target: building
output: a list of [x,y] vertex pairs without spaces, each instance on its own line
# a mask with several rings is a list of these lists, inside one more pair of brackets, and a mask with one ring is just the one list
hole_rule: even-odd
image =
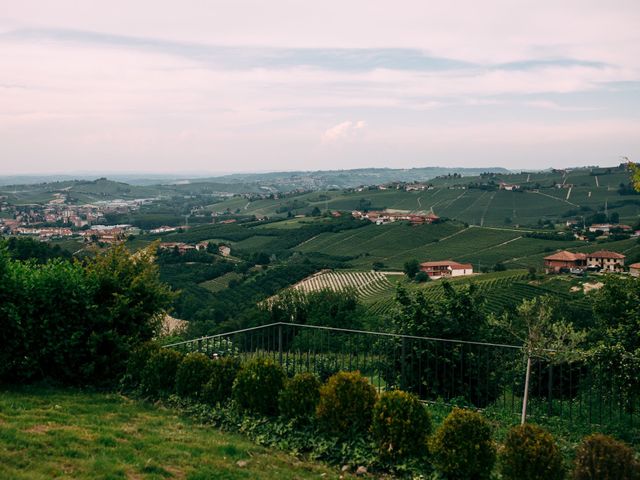
[[587,265],[587,255],[582,253],[574,253],[564,250],[544,258],[545,273],[558,273],[562,271],[569,271],[573,269],[584,269]]
[[230,256],[231,252],[231,248],[229,246],[221,245],[218,249],[220,255],[226,257]]
[[471,264],[463,264],[450,260],[441,261],[425,262],[420,264],[420,270],[426,273],[430,278],[435,279],[446,277],[454,277],[474,274],[473,273],[473,268]]
[[602,271],[616,272],[622,270],[624,266],[625,255],[620,254],[616,252],[602,250],[600,251],[594,252],[587,254],[587,267],[596,268],[600,269]]
[[640,277],[640,263],[636,263],[629,265],[629,274],[635,277]]

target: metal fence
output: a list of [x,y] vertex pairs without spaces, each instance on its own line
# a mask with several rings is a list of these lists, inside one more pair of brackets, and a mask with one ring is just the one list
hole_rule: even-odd
[[[359,371],[380,390],[398,388],[413,392],[426,401],[470,406],[483,409],[492,409],[516,415],[521,412],[525,377],[526,359],[520,346],[454,340],[286,323],[276,323],[182,342],[165,346],[185,352],[202,352],[213,358],[232,355],[245,359],[256,357],[268,357],[279,363],[289,375],[304,371],[314,372],[323,380],[338,371]],[[529,392],[528,416],[533,418],[546,417],[560,417],[572,422],[637,426],[636,411],[638,404],[638,378],[614,374],[608,362],[593,357],[586,361],[575,361],[571,363],[553,363],[544,359],[533,359]]]

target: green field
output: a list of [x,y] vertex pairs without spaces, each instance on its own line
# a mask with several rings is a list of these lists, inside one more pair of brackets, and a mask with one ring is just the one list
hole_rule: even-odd
[[200,284],[200,286],[214,293],[222,290],[228,287],[230,280],[238,280],[242,277],[237,273],[233,272],[229,272],[219,277],[204,282]]
[[[55,478],[94,479],[114,480],[119,479],[137,479],[156,480],[170,478],[192,480],[283,479],[338,478],[338,472],[324,466],[304,461],[282,453],[261,447],[238,435],[222,433],[212,428],[198,425],[170,410],[128,399],[120,395],[45,388],[25,388],[0,391],[0,478],[15,480],[47,480]],[[245,461],[247,466],[239,467],[237,461]]]

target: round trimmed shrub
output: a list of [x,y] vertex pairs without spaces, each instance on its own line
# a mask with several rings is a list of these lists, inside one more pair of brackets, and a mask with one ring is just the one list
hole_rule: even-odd
[[302,372],[297,374],[291,379],[286,382],[284,389],[280,392],[279,399],[279,409],[282,416],[291,419],[300,419],[307,418],[313,415],[319,401],[321,384],[317,377],[311,373],[307,372]]
[[142,372],[142,389],[145,394],[155,397],[160,397],[167,396],[173,393],[175,389],[175,382],[177,369],[183,357],[182,353],[166,348],[162,348],[151,355]]
[[222,357],[211,361],[210,376],[203,388],[203,392],[202,399],[206,402],[212,405],[221,404],[227,401],[232,396],[232,386],[241,367],[240,363],[235,357]]
[[636,460],[632,448],[622,442],[604,434],[594,434],[584,438],[576,451],[573,475],[574,480],[635,480],[640,479],[640,465]]
[[472,411],[458,408],[454,408],[437,431],[430,441],[430,449],[433,456],[433,462],[437,469],[449,480],[465,480],[472,479],[483,480],[489,478],[496,459],[496,450],[491,438],[492,430],[490,423],[479,413]]
[[178,395],[187,398],[197,399],[203,397],[203,388],[206,382],[210,379],[211,373],[211,366],[212,362],[207,356],[202,353],[193,352],[186,355],[178,366],[176,374],[176,391]]
[[320,389],[320,397],[316,412],[319,421],[330,434],[345,435],[351,432],[363,433],[371,426],[372,412],[376,400],[377,394],[375,389],[366,378],[362,377],[359,372],[340,372],[330,377]]
[[264,415],[273,415],[277,414],[278,406],[278,396],[284,385],[285,374],[281,366],[268,359],[255,359],[246,363],[238,373],[232,387],[232,394],[240,409]]
[[431,418],[425,407],[415,395],[399,390],[383,392],[373,409],[373,416],[371,430],[374,440],[383,458],[396,459],[410,456],[417,457],[425,455],[427,451],[427,440],[432,430]]
[[142,379],[142,374],[145,367],[151,356],[155,353],[160,350],[160,346],[155,342],[149,341],[140,344],[130,353],[127,363],[126,372],[122,380],[122,386],[126,389],[133,389],[141,385]]
[[511,428],[507,434],[504,446],[500,456],[501,471],[504,479],[509,480],[536,480],[542,478],[546,480],[561,480],[565,478],[565,472],[562,455],[552,435],[544,429],[535,425],[525,424]]

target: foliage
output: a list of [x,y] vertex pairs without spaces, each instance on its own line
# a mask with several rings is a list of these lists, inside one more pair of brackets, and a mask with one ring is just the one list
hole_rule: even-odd
[[395,460],[409,456],[419,457],[425,455],[427,451],[427,440],[432,428],[430,416],[425,407],[415,395],[398,390],[383,392],[374,407],[371,429],[372,435],[382,457]]
[[600,434],[593,434],[583,439],[582,443],[577,447],[573,473],[574,480],[637,480],[640,476],[640,465],[635,458],[633,450],[625,444],[609,436]]
[[186,354],[178,366],[175,379],[176,393],[181,396],[191,398],[200,398],[203,394],[203,386],[211,379],[212,362],[206,355],[196,352]]
[[278,395],[284,385],[285,374],[282,368],[277,364],[271,360],[267,359],[258,358],[250,361],[245,364],[237,375],[233,384],[232,393],[234,399],[242,410],[267,415],[275,415],[278,410]]
[[640,191],[640,167],[637,163],[629,162],[628,163],[628,167],[631,174],[631,180],[634,187],[636,191]]
[[[383,370],[387,384],[414,392],[421,392],[432,398],[441,396],[462,397],[478,406],[484,406],[499,395],[499,376],[501,372],[499,355],[480,361],[481,350],[468,348],[463,353],[461,344],[450,343],[435,352],[432,343],[406,340],[396,340],[386,361],[393,364]],[[472,341],[483,341],[487,334],[487,320],[482,310],[483,301],[476,286],[472,284],[456,289],[448,282],[442,282],[443,297],[429,298],[425,289],[412,292],[399,285],[396,294],[396,309],[392,317],[393,334]],[[485,382],[472,381],[482,375],[486,378]],[[462,372],[453,379],[447,372]],[[483,365],[488,361],[494,362],[494,367]]]
[[408,278],[413,279],[420,270],[420,265],[418,261],[419,260],[413,259],[412,260],[405,261],[403,270],[405,274],[406,274]]
[[505,480],[536,480],[542,478],[546,480],[563,480],[565,476],[562,455],[552,435],[543,428],[530,424],[526,424],[512,427],[507,434],[502,451],[500,453],[500,463],[502,475]]
[[430,447],[435,467],[450,480],[462,480],[475,479],[480,480],[489,478],[496,459],[496,449],[491,439],[492,429],[488,421],[479,413],[454,407],[430,441]]
[[12,381],[26,381],[41,378],[49,378],[71,384],[113,385],[124,373],[129,352],[139,344],[152,338],[158,328],[161,317],[172,300],[172,293],[160,280],[151,250],[147,249],[132,256],[121,245],[110,249],[83,264],[56,259],[43,264],[11,260],[5,250],[0,248],[0,327],[5,335],[0,361],[0,376]]
[[232,394],[232,387],[241,366],[239,361],[235,357],[228,356],[214,359],[211,363],[210,370],[210,379],[204,384],[202,398],[205,402],[214,405],[224,402],[230,398]]
[[142,373],[147,363],[153,354],[159,351],[160,347],[158,343],[154,341],[147,341],[137,346],[131,353],[127,361],[126,372],[121,381],[121,386],[126,390],[133,389],[139,387],[142,381]]
[[373,407],[377,396],[375,389],[366,378],[362,377],[359,371],[353,372],[340,372],[332,376],[320,389],[320,398],[316,413],[319,420],[327,431],[337,435],[344,435],[350,432],[363,432],[367,430],[371,423]]
[[558,362],[574,359],[578,345],[583,342],[587,333],[574,330],[572,323],[564,321],[558,312],[562,309],[557,298],[546,295],[529,300],[525,300],[517,307],[515,315],[506,312],[500,317],[492,317],[492,323],[496,326],[503,328],[521,342],[527,355],[531,357],[545,358]]
[[291,379],[286,382],[284,388],[279,395],[279,410],[281,415],[286,418],[293,419],[302,419],[310,417],[314,414],[320,397],[320,390],[321,384],[317,377],[311,373],[307,372],[302,372],[297,374]]
[[141,389],[144,394],[154,398],[161,398],[172,394],[175,390],[176,373],[183,358],[182,354],[174,350],[166,348],[162,348],[151,355],[142,372],[141,377]]
[[47,243],[43,242],[27,237],[18,237],[12,236],[5,240],[0,239],[0,247],[4,244],[10,257],[16,260],[33,260],[39,263],[46,263],[46,261],[56,258],[70,259],[71,255],[68,251],[64,250],[58,245],[51,246]]

